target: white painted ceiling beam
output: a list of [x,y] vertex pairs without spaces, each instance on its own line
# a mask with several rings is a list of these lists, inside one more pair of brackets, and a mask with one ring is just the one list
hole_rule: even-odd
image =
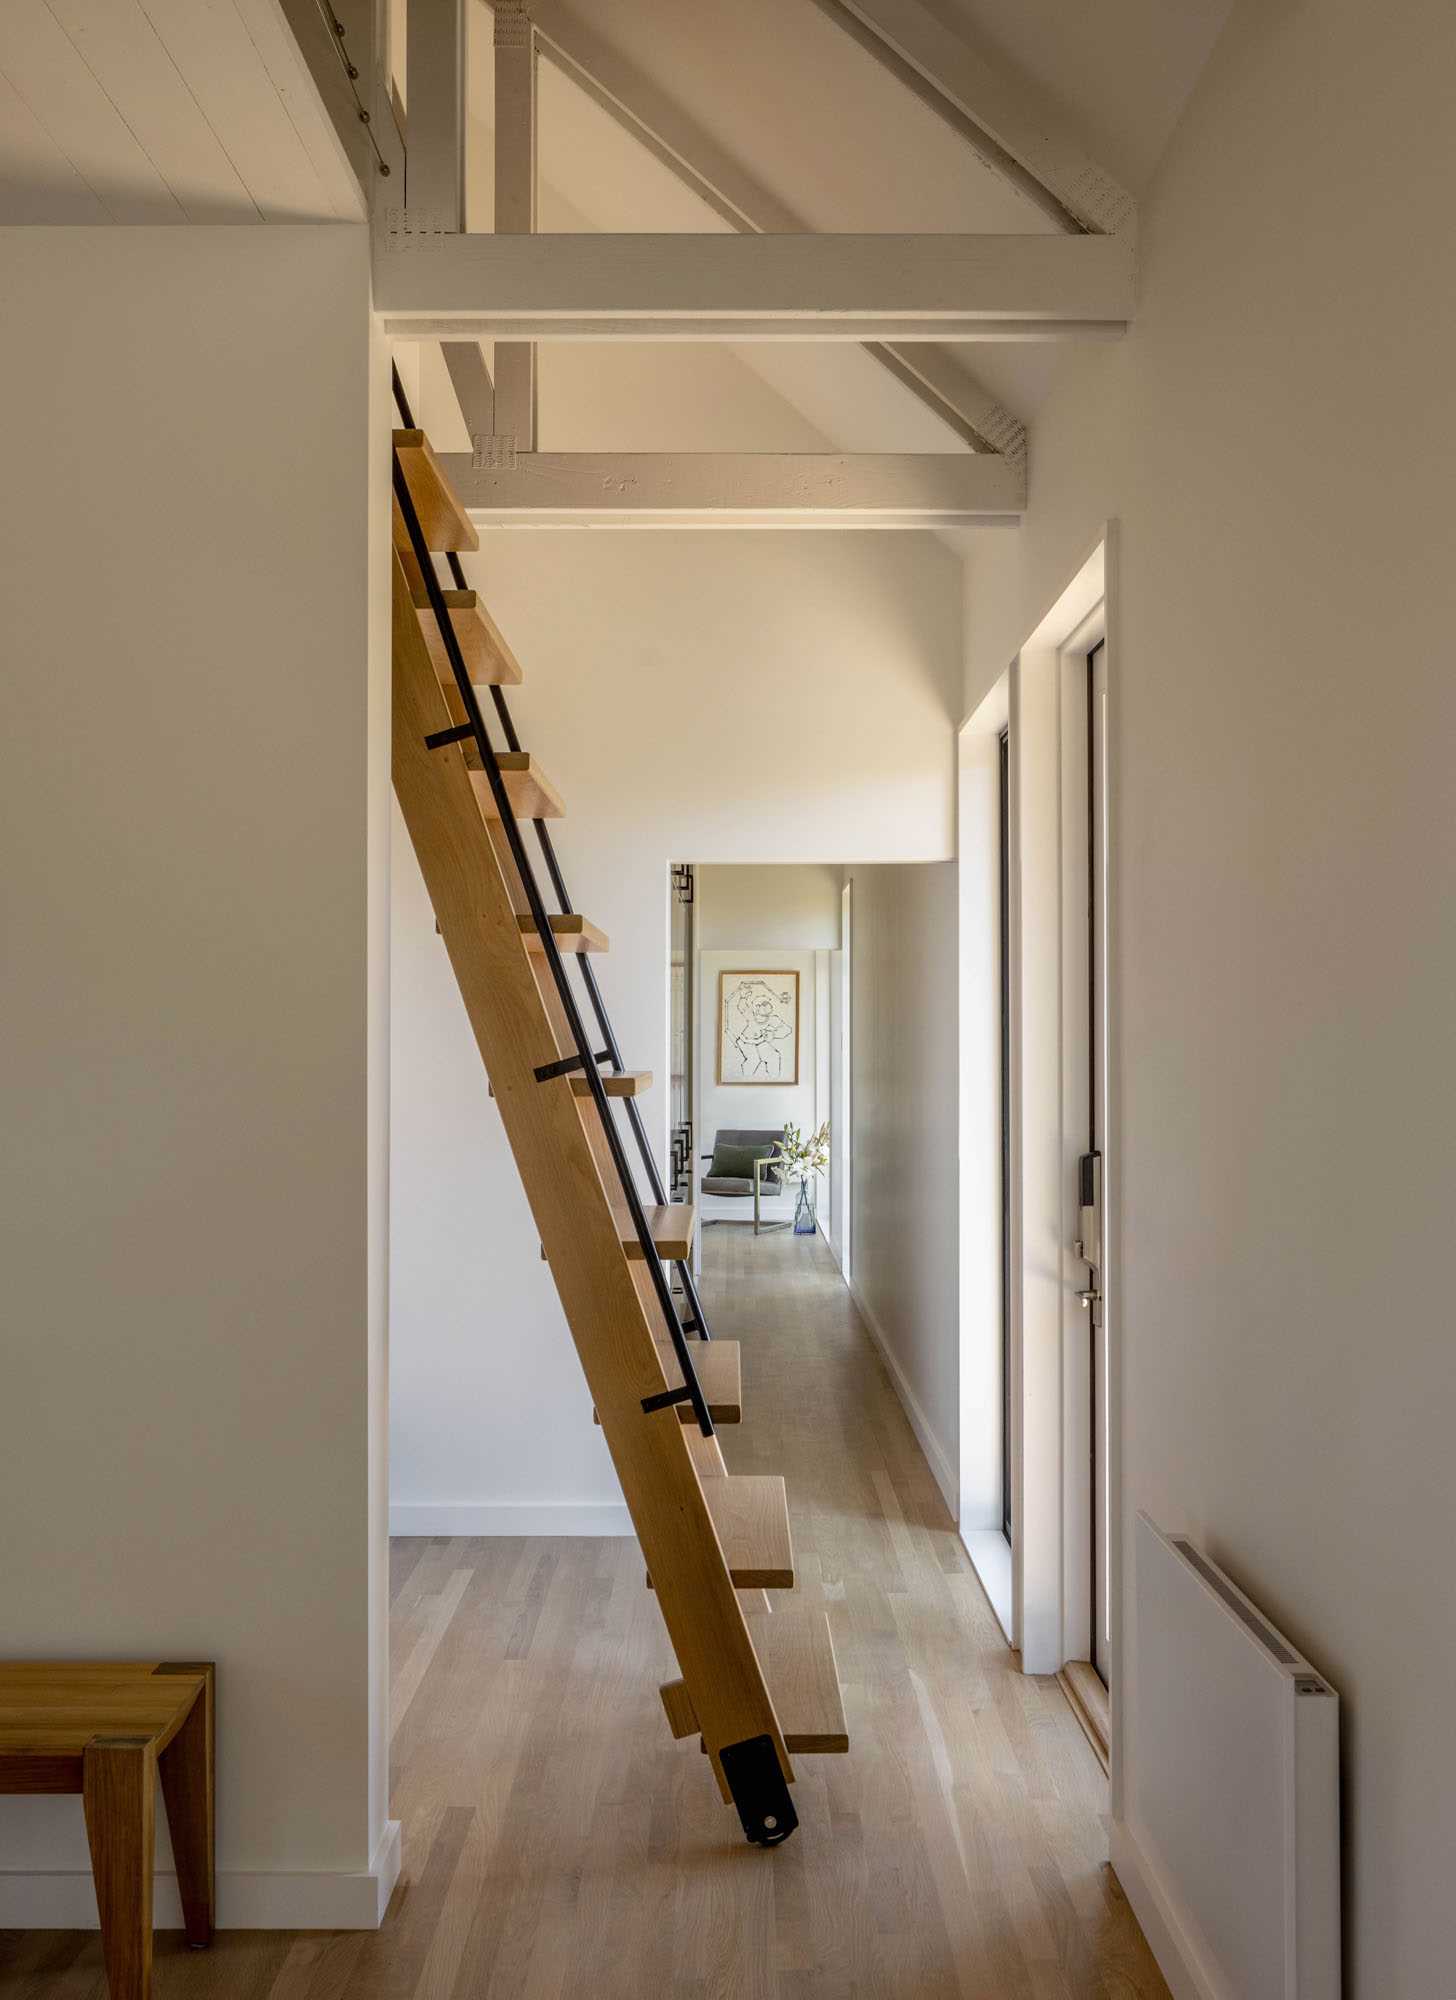
[[692,314],[663,318],[499,316],[485,310],[436,316],[385,311],[380,325],[387,337],[399,340],[475,341],[520,339],[526,330],[534,341],[558,340],[579,343],[622,340],[641,343],[696,342],[851,343],[862,346],[889,335],[898,351],[921,343],[986,344],[1028,344],[1071,341],[1113,342],[1124,336],[1129,319],[1066,320],[962,317],[955,319],[889,314],[817,318],[804,314],[780,314],[749,318]]
[[797,233],[804,228],[801,220],[678,108],[657,86],[558,0],[532,0],[531,10],[543,51],[548,59],[731,226],[744,233]]
[[[497,0],[494,8],[495,230],[499,236],[531,235],[537,224],[538,161],[537,48],[532,20],[522,0]],[[495,352],[495,416],[497,432],[520,450],[533,451],[536,441],[538,388],[536,347],[530,340],[498,341]]]
[[409,95],[409,143],[406,166],[406,202],[419,227],[459,233],[465,226],[465,159],[466,103],[465,21],[468,0],[409,0],[407,19],[407,68]]
[[1132,196],[1090,158],[1064,129],[1062,119],[1030,84],[1013,76],[938,19],[921,0],[816,0],[816,5],[927,104],[961,133],[987,163],[1065,229],[1110,234],[1134,227],[1137,213]]
[[521,455],[514,466],[481,465],[471,454],[441,454],[441,469],[476,525],[525,527],[762,526],[939,528],[1015,524],[1025,503],[1025,470],[996,454],[733,454],[534,453]]
[[375,304],[395,337],[543,339],[922,340],[1041,339],[1121,334],[1133,313],[1133,245],[1122,238],[1093,236],[927,235],[508,235],[416,236],[396,230],[384,238],[375,261]]
[[1028,446],[1026,426],[952,360],[945,349],[927,341],[912,343],[866,341],[865,351],[977,450],[996,452],[1024,463]]
[[494,386],[478,341],[442,342],[442,355],[473,447],[478,451],[485,450],[496,429]]
[[[799,233],[804,221],[755,179],[645,76],[557,0],[532,0],[532,16],[544,54],[574,83],[720,217],[740,233]],[[1025,430],[988,390],[963,371],[941,366],[937,387],[927,382],[910,354],[873,341],[865,349],[972,449],[1005,451],[1012,456],[1025,456]]]

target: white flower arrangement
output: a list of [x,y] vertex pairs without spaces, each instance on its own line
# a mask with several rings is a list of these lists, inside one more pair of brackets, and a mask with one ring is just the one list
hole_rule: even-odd
[[818,1130],[806,1136],[793,1122],[786,1124],[776,1152],[769,1163],[785,1180],[805,1182],[810,1174],[821,1174],[828,1169],[830,1162],[829,1139],[830,1127],[827,1120]]

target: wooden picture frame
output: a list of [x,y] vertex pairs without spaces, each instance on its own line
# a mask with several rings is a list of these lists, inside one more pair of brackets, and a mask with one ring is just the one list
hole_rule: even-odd
[[721,969],[718,976],[717,1017],[717,1083],[722,1086],[776,1087],[798,1085],[800,1060],[800,973],[796,970],[753,969]]

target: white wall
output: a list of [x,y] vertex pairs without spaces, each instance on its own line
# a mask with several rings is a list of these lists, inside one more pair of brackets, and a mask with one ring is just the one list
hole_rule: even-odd
[[[668,862],[689,857],[708,864],[948,858],[953,841],[954,739],[962,681],[959,561],[931,536],[850,533],[498,531],[466,565],[522,661],[527,681],[513,698],[523,743],[537,753],[567,802],[558,842],[576,905],[608,930],[612,949],[598,967],[628,1063],[668,1076]],[[444,1518],[485,1528],[570,1499],[576,1524],[622,1531],[619,1492],[593,1427],[559,1308],[542,1274],[503,1144],[411,862],[398,868],[394,1061],[414,1100],[407,1112],[400,1083],[393,1162],[392,1513],[397,1532]],[[431,432],[452,443],[448,382],[428,366],[418,414]],[[643,1103],[655,1144],[665,1156],[668,1091],[659,1087]],[[462,1055],[423,1097],[414,1086],[451,1037]],[[442,1198],[445,1161],[461,1169],[455,1195]],[[442,1260],[453,1271],[450,1284],[427,1273]]]
[[[613,951],[602,968],[631,1060],[664,1068],[667,1026],[667,862],[686,855],[702,863],[942,859],[954,849],[954,728],[959,696],[960,611],[955,558],[930,536],[829,533],[539,533],[498,531],[472,567],[525,666],[527,680],[514,701],[523,743],[536,747],[567,805],[557,839],[577,904],[606,925]],[[666,1133],[665,1092],[648,1102],[654,1132]]]
[[395,1533],[626,1533],[629,1524],[523,1191],[397,803],[393,810],[391,1298],[390,1438],[392,1527]]
[[[0,1592],[6,1655],[217,1660],[219,1917],[223,1925],[372,1923],[384,1869],[383,1315],[384,1189],[386,659],[377,639],[383,540],[382,373],[371,368],[364,227],[180,227],[0,231],[0,373],[10,388],[0,509],[0,602],[6,664],[0,801],[5,867],[1,1262],[5,1289],[0,1435]],[[0,1799],[0,1924],[95,1922],[80,1799]],[[175,1888],[162,1884],[158,1922],[176,1924]]]
[[[1009,676],[991,689],[960,735],[958,909],[960,1326],[958,1330],[959,1524],[963,1534],[1003,1532],[1003,1346],[1001,910],[1001,735],[1009,719]],[[1011,1620],[1010,1595],[997,1607]],[[997,1574],[1010,1575],[1004,1561]]]
[[[749,944],[734,949],[698,952],[698,1114],[696,1122],[697,1153],[709,1154],[719,1129],[778,1130],[791,1121],[808,1134],[829,1114],[826,1102],[821,1115],[817,1079],[818,1038],[815,951]],[[720,975],[725,971],[755,970],[798,975],[798,1061],[795,1081],[772,1084],[720,1084],[718,1077]],[[751,1217],[749,1203],[738,1204],[745,1220]],[[708,1172],[706,1160],[699,1160],[701,1172]]]
[[842,871],[836,864],[817,864],[773,866],[701,865],[696,871],[697,944],[704,949],[731,948],[750,941],[766,947],[837,948],[840,941],[840,904]]
[[952,1513],[958,1508],[958,1150],[957,870],[946,866],[852,868],[851,1035],[852,1158],[851,1191],[852,1290],[881,1351]]
[[[1079,358],[1045,410],[1034,441],[1032,508],[1016,542],[980,538],[971,597],[969,708],[1075,571],[1106,516],[1119,520],[1119,628],[1112,702],[1112,973],[1121,996],[1115,1112],[1122,1134],[1123,1536],[1136,1508],[1194,1534],[1335,1681],[1346,1703],[1347,1991],[1355,2000],[1422,2000],[1450,1985],[1445,1879],[1456,1762],[1441,1662],[1456,1650],[1456,1594],[1449,1586],[1456,1354],[1449,1336],[1451,990],[1456,982],[1456,853],[1449,803],[1456,726],[1449,467],[1456,420],[1449,331],[1456,318],[1456,259],[1446,213],[1456,154],[1448,102],[1456,16],[1428,0],[1240,10],[1181,125],[1144,227],[1140,315],[1127,343]],[[1129,1760],[1139,1753],[1139,1690],[1125,1681],[1120,1723]]]

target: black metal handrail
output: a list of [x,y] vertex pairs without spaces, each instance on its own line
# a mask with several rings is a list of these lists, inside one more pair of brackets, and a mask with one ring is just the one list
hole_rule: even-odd
[[[587,954],[576,954],[579,971],[615,1074],[624,1074],[624,1062],[596,975]],[[627,1115],[655,1203],[663,1205],[669,1202],[642,1115],[634,1099],[625,1100]],[[532,822],[561,914],[575,913],[547,823],[538,817]],[[713,1337],[689,1261],[680,1260],[678,1268],[691,1315],[685,1328],[706,1341]],[[509,750],[518,752],[521,748],[502,687],[491,684],[491,696]],[[393,394],[405,427],[414,429],[414,418],[397,368],[392,364]],[[469,588],[457,553],[451,551],[446,556],[455,588]]]
[[[714,1429],[660,1257],[657,1251],[598,1066],[517,821],[426,543],[397,450],[393,458],[393,490],[468,722],[565,1017],[578,1062],[585,1073],[632,1222],[684,1380],[684,1391],[644,1399],[645,1408],[658,1409],[687,1399],[704,1436],[712,1436]],[[609,1057],[620,1071],[620,1055],[603,1012],[598,1013]],[[395,370],[395,394],[407,427],[412,429],[407,401]],[[508,741],[514,744],[507,713],[502,722]],[[553,880],[564,895],[558,868],[552,867]]]

